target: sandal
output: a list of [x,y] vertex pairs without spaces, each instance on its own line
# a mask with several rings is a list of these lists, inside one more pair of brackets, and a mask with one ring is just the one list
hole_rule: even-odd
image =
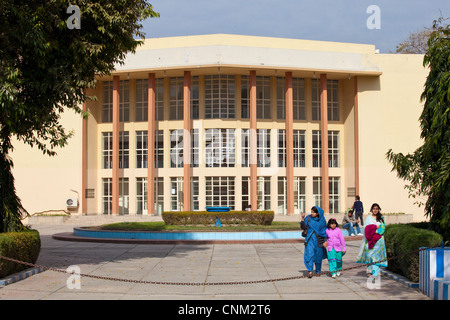
[[313,273],[311,272],[309,272],[307,277],[310,278],[314,277],[313,276]]

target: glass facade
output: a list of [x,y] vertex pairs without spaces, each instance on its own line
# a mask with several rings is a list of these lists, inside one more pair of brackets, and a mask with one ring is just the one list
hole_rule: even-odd
[[[183,106],[184,76],[155,78],[155,107],[154,154],[154,159],[148,159],[148,79],[133,79],[120,81],[120,116],[121,128],[119,134],[119,214],[147,214],[147,171],[149,167],[154,169],[154,195],[155,215],[165,210],[204,210],[204,206],[228,206],[236,210],[244,210],[249,206],[251,197],[250,178],[250,76],[241,74],[208,74],[191,76],[191,87],[190,102],[192,127],[190,134],[191,201],[189,209],[184,207],[184,152]],[[258,172],[256,187],[257,210],[274,210],[276,214],[287,214],[286,145],[286,78],[278,76],[256,76],[256,109],[257,127],[255,131],[257,145],[255,149]],[[308,212],[312,205],[322,206],[322,180],[320,171],[322,167],[322,133],[320,127],[320,83],[319,79],[292,77],[292,129],[294,183],[293,187],[294,213]],[[340,116],[342,107],[339,100],[342,94],[339,80],[327,80],[328,120],[336,122],[335,127],[328,131],[328,166],[333,176],[329,178],[329,212],[335,213],[342,212],[344,174],[341,155],[344,136],[344,126]],[[112,201],[113,135],[111,128],[113,104],[112,100],[113,88],[112,81],[104,81],[101,86],[100,123],[101,155],[101,175],[102,197],[99,204],[103,213],[110,214]]]

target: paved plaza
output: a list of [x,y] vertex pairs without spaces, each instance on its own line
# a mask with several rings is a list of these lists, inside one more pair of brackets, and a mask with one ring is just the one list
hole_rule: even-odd
[[[350,300],[430,300],[427,296],[401,282],[382,276],[378,283],[368,284],[365,267],[345,271],[336,279],[324,275],[310,279],[276,280],[283,278],[300,276],[307,273],[303,263],[304,243],[256,244],[156,244],[119,244],[92,242],[76,242],[56,240],[51,235],[60,232],[72,232],[73,226],[38,225],[33,227],[40,232],[42,241],[40,254],[36,264],[65,270],[70,266],[78,266],[80,274],[144,281],[179,282],[180,285],[161,285],[100,279],[81,276],[78,283],[68,274],[47,270],[0,288],[0,299],[43,300],[222,300],[333,300],[337,299]],[[343,259],[343,268],[357,266],[354,262],[361,240],[347,240],[347,253]],[[275,279],[274,281],[260,283],[224,285],[189,285],[185,283],[207,283],[266,280]],[[328,272],[328,262],[324,259],[323,270]]]

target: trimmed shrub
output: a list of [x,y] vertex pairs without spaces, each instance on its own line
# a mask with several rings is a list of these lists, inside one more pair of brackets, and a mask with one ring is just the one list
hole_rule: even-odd
[[443,241],[446,242],[446,245],[450,243],[450,228],[446,228],[441,226],[439,223],[435,222],[427,222],[423,221],[425,222],[420,222],[410,223],[410,225],[412,225],[417,228],[435,231],[436,232],[443,236]]
[[[0,233],[0,255],[26,262],[35,263],[38,257],[40,250],[40,239],[38,231],[34,230],[25,230],[27,231],[3,233]],[[9,275],[29,268],[29,266],[1,259],[0,260],[0,278],[4,277]]]
[[[422,247],[434,247],[440,245],[442,240],[442,236],[435,232],[430,230],[421,229],[414,226],[414,224],[395,224],[386,226],[385,239],[386,245],[387,257],[390,258],[420,249]],[[419,253],[410,254],[388,261],[388,270],[402,275],[414,282],[419,282]]]
[[196,211],[171,211],[169,212],[163,212],[162,215],[163,221],[168,225],[212,225],[216,223],[216,218],[220,218],[221,224],[240,224],[271,225],[274,218],[274,211],[240,211],[218,212]]

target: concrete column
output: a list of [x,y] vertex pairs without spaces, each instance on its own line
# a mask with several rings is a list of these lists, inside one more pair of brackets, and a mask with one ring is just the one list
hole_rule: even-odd
[[183,177],[184,175],[183,184],[183,193],[183,207],[185,211],[191,210],[191,170],[190,166],[191,160],[191,141],[190,137],[191,131],[191,121],[190,100],[191,78],[191,71],[184,71],[184,83],[183,106],[184,125],[183,144]]
[[328,121],[327,108],[328,110],[327,101],[327,74],[320,74],[320,90],[321,112],[321,138],[322,146],[321,144],[322,165],[321,169],[322,181],[322,208],[327,214],[329,210],[329,185],[328,150]]
[[293,166],[294,162],[293,155],[293,99],[292,76],[292,72],[286,72],[286,84],[285,88],[286,92],[286,119],[285,123],[286,133],[286,182],[287,214],[290,215],[294,214],[294,173]]
[[120,114],[119,108],[120,98],[119,90],[120,86],[120,81],[119,76],[113,76],[113,141],[112,178],[112,215],[119,215],[119,148]]
[[257,122],[256,91],[256,71],[252,70],[250,73],[250,138],[250,200],[251,210],[257,210]]
[[154,205],[155,201],[154,196],[154,179],[155,175],[154,162],[155,128],[155,73],[149,73],[148,76],[148,157],[147,161],[148,165],[147,180],[147,209],[149,215],[154,215]]
[[[82,193],[81,197],[82,207],[81,213],[86,215],[87,211],[86,195],[87,183],[87,118],[83,118],[82,123]],[[83,104],[83,112],[87,111],[86,101],[84,101]]]
[[354,78],[354,149],[355,155],[354,153],[355,163],[355,189],[356,195],[359,195],[359,130],[358,99],[358,79],[356,75]]

